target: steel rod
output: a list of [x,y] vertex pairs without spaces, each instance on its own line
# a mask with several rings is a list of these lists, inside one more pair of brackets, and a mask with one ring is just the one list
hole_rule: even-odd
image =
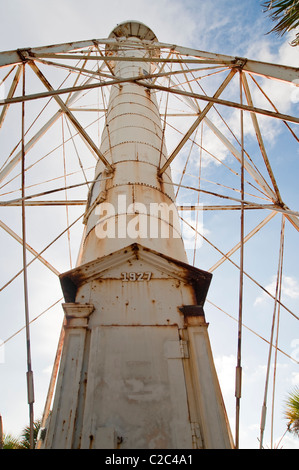
[[0,413],[0,450],[4,449],[3,448],[4,443],[3,440],[4,440],[3,437],[4,436],[3,431],[3,423],[2,416]]
[[52,96],[54,96],[66,93],[79,91],[126,82],[135,82],[141,86],[145,86],[145,87],[187,96],[212,103],[245,110],[244,111],[252,112],[295,123],[299,123],[299,118],[293,116],[275,112],[260,108],[234,102],[204,95],[176,89],[177,90],[141,81],[155,77],[155,74],[149,74],[142,77],[139,76],[135,77],[110,80],[102,83],[102,82],[56,90],[52,89],[47,92],[43,92],[29,95],[22,97],[22,96],[4,100],[0,100],[0,106],[9,103],[14,103],[31,100]]
[[[64,320],[61,329],[56,352],[53,366],[49,384],[46,400],[44,409],[41,422],[41,428],[45,427],[47,419],[49,415],[54,392],[56,383],[57,376],[58,374],[60,361],[62,353],[63,346],[65,335],[65,318]],[[42,441],[38,440],[36,447],[38,449],[41,447]]]
[[[64,180],[65,188],[67,185],[67,180],[66,173],[67,175],[66,166],[65,143],[64,124],[64,119],[63,117],[61,121],[62,127],[62,151],[64,174]],[[69,256],[70,264],[70,268],[72,268],[71,244],[70,232],[69,228],[67,231],[68,244]],[[66,225],[69,226],[69,213],[68,206],[66,203],[65,207],[66,213]],[[65,199],[67,202],[68,198],[67,189],[65,189]]]
[[[241,202],[240,225],[240,259],[239,282],[239,309],[238,322],[237,345],[237,356],[236,377],[235,386],[236,408],[236,419],[235,426],[236,424],[235,446],[238,450],[239,446],[240,420],[240,409],[242,385],[242,327],[243,305],[243,289],[244,267],[244,141],[243,110],[240,111],[241,157]],[[242,85],[242,70],[239,74],[240,86],[240,103],[242,104],[243,100]]]
[[[251,163],[246,160],[244,162],[244,168],[252,177],[260,187],[263,193],[267,195],[274,202],[276,198],[275,193],[270,187],[263,177],[251,164]],[[238,161],[241,162],[241,155],[239,151],[235,147],[219,129],[205,116],[205,122],[212,131],[216,136]]]
[[[70,228],[84,216],[84,213],[82,214],[64,230],[42,250],[36,255],[34,257],[31,261],[29,261],[26,267],[27,267],[31,264],[43,253],[52,245],[65,233],[66,233],[69,228]],[[12,277],[6,284],[1,287],[0,288],[0,292],[6,288],[12,282],[23,272],[23,269],[22,269]]]
[[[59,109],[47,122],[30,140],[25,146],[25,150],[26,154],[45,133],[57,120],[61,115],[61,109]],[[16,166],[18,162],[21,158],[21,152],[19,152],[6,166],[5,168],[1,168],[0,177],[1,182],[9,172]],[[69,106],[74,103],[81,93],[79,92],[72,94],[71,90],[66,100]],[[89,78],[86,83],[89,83],[93,78]],[[64,80],[60,86],[62,86],[65,80]]]
[[[219,210],[240,210],[242,206],[238,205],[212,205],[201,204],[197,205],[178,205],[177,208],[180,211],[198,211],[202,210],[206,211]],[[267,208],[269,209],[273,208],[273,205],[268,205],[266,208],[265,205],[251,205],[249,204],[244,207],[244,209],[263,209]],[[13,205],[18,205],[16,204],[10,204]],[[0,206],[2,205],[0,201]]]
[[[282,201],[278,186],[269,161],[263,140],[256,114],[254,113],[250,113],[257,140],[270,178],[276,194],[278,203],[282,204]],[[243,80],[243,85],[247,102],[251,106],[253,106],[253,101],[245,74]]]
[[[198,117],[195,121],[191,126],[185,135],[171,154],[168,159],[163,166],[159,171],[159,176],[161,176],[168,167],[173,160],[191,136],[200,123],[214,104],[210,101],[205,108],[201,112]],[[231,70],[231,71],[220,86],[214,95],[215,98],[218,98],[223,91],[231,80],[235,74],[236,70]]]
[[[273,211],[252,230],[243,238],[243,244],[245,243],[254,235],[273,218],[277,213]],[[240,248],[241,244],[241,242],[240,242],[234,246],[230,251],[226,253],[225,257],[223,257],[216,263],[210,268],[207,271],[212,272],[216,269],[229,257],[233,254]],[[246,206],[242,208],[240,205],[239,210],[244,210]]]
[[[61,114],[61,110],[59,110],[48,120],[46,124],[42,126],[40,130],[27,142],[25,148],[25,152],[27,153],[31,148],[48,130],[57,120],[60,116]],[[18,163],[20,161],[22,152],[20,151],[13,157],[1,171],[0,174],[0,181],[4,181],[3,180],[13,169]]]
[[272,349],[274,330],[276,320],[276,316],[277,306],[280,304],[279,299],[279,291],[280,277],[282,273],[281,268],[283,260],[284,242],[284,225],[282,221],[281,229],[280,242],[279,257],[277,274],[276,281],[276,285],[274,302],[274,306],[270,336],[270,345],[268,355],[266,374],[265,382],[264,395],[261,414],[260,427],[260,441],[259,439],[260,449],[264,448],[263,447],[263,442],[267,411],[267,398],[269,383],[270,367],[271,365]]
[[[19,81],[21,74],[22,67],[20,64],[18,67],[10,88],[7,95],[7,98],[11,98],[13,97]],[[0,130],[2,126],[7,112],[9,107],[9,104],[5,104],[7,105],[3,106],[0,116]]]
[[188,91],[170,89],[162,86],[149,84],[145,85],[140,78],[140,81],[136,79],[136,83],[142,86],[147,86],[148,88],[155,89],[163,91],[171,92],[180,95],[184,95],[196,98],[196,99],[211,102],[217,104],[235,108],[244,110],[245,111],[251,112],[271,117],[288,121],[296,123],[299,123],[299,118],[293,116],[275,112],[271,111],[265,109],[247,105],[218,98],[195,93],[187,92]]
[[[227,312],[211,301],[212,300],[207,299],[206,302],[207,302],[236,322],[238,322],[238,319],[231,315]],[[243,327],[268,344],[270,344],[268,340],[250,328],[245,324],[243,322]],[[279,348],[274,344],[272,346],[279,352],[299,365],[299,361],[298,361],[293,357],[286,353],[286,352]]]
[[[277,64],[270,63],[242,58],[243,66],[243,70],[261,76],[282,81],[291,82],[298,78],[298,68]],[[111,38],[100,38],[102,39],[80,41],[37,47],[24,50],[38,56],[43,53],[64,53],[75,50],[85,49],[95,44],[100,45],[104,45],[117,46],[121,45],[136,46],[136,42],[131,39],[123,40]],[[229,62],[233,63],[237,63],[240,58],[233,56],[213,53],[166,43],[143,40],[143,44],[149,49],[153,50],[157,49],[177,52],[183,55],[193,56],[199,59],[210,59],[219,64],[224,64]],[[20,55],[16,49],[11,51],[5,51],[0,53],[0,66],[5,66],[20,63],[21,61]]]
[[[29,58],[34,60],[39,58],[66,59],[64,60],[75,59],[84,59],[108,62],[115,61],[129,62],[132,61],[139,62],[168,63],[176,63],[215,64],[215,63],[219,64],[219,61],[212,59],[187,58],[182,59],[178,58],[175,59],[158,57],[160,58],[152,57],[135,57],[113,56],[113,58],[110,56],[106,56],[102,55],[100,58],[94,55],[92,56],[86,56],[86,54],[75,53],[73,54],[63,54],[40,53],[38,54],[30,53]],[[220,65],[235,65],[233,60],[223,60]]]
[[[26,328],[26,341],[27,363],[27,393],[29,409],[29,417],[30,425],[29,423],[30,435],[30,448],[33,449],[34,447],[34,390],[33,376],[31,356],[31,346],[29,321],[29,318],[28,284],[26,250],[26,231],[25,208],[24,202],[25,194],[25,151],[24,138],[25,130],[24,132],[25,120],[25,101],[22,104],[22,202],[22,229],[23,251],[23,271],[24,293],[25,320]],[[25,63],[22,67],[23,87],[22,86],[23,97],[25,94]]]
[[[299,222],[298,220],[299,212],[290,210],[287,208],[282,207],[278,206],[275,204],[263,205],[245,200],[244,199],[244,204],[251,206],[256,206],[257,208],[261,208],[275,210],[279,212],[281,212],[285,214],[287,218],[288,218],[294,217],[298,224]],[[194,191],[201,192],[217,197],[238,202],[241,203],[240,199],[225,195],[216,193],[209,191],[188,186],[182,185],[180,185],[181,187],[186,189],[190,189]],[[171,184],[175,186],[178,186],[178,184],[171,182],[172,183],[165,181],[162,183],[167,184]]]
[[[87,181],[73,185],[65,186],[51,190],[46,191],[32,195],[24,197],[25,198],[19,198],[9,201],[7,201],[5,205],[10,205],[10,204],[14,205],[14,204],[22,201],[23,200],[27,201],[25,200],[31,199],[34,197],[38,197],[50,194],[57,192],[63,191],[66,189],[71,189],[90,184],[92,184],[96,181],[100,181],[98,180],[90,180],[92,181]],[[102,181],[109,179],[111,179],[111,177],[106,177],[108,178],[101,178]]]
[[[24,200],[25,206],[77,206],[86,205],[87,201],[88,200],[53,200],[37,201]],[[0,206],[3,207],[17,207],[22,205],[22,201],[20,199],[19,201],[12,203],[10,203],[3,201],[0,202]]]
[[[275,352],[274,362],[273,381],[272,399],[271,422],[271,450],[273,447],[273,443],[274,421],[274,412],[275,396],[275,392],[277,372],[277,362],[278,342],[280,322],[280,306],[278,303],[277,312],[277,324],[276,329]],[[282,256],[280,265],[279,280],[279,286],[278,299],[281,299],[282,284],[283,268],[283,256]],[[286,217],[282,216],[281,229],[281,233],[283,234],[282,245],[282,254],[284,250],[284,240],[285,222],[285,218]]]
[[[202,238],[205,241],[209,244],[217,251],[223,256],[225,256],[228,261],[238,269],[240,269],[240,266],[236,263],[229,257],[226,256],[224,252],[223,252],[217,247],[199,231],[198,232],[198,233]],[[269,291],[265,288],[249,274],[244,270],[244,275],[260,288],[268,295],[273,299],[275,299],[275,296]],[[299,317],[293,312],[284,304],[280,301],[277,301],[280,306],[281,306],[297,320],[299,320]],[[193,230],[196,231],[196,229],[187,221],[179,215],[179,218],[187,225]]]
[[[26,249],[39,259],[44,265],[52,271],[55,275],[59,276],[60,272],[55,269],[52,265],[41,256],[27,243],[25,243]],[[10,235],[17,241],[21,244],[23,244],[24,243],[22,238],[20,237],[10,228],[3,222],[0,219],[0,227],[4,230]],[[23,205],[25,206],[27,205],[23,202]]]
[[[62,110],[68,117],[74,126],[88,146],[111,172],[112,168],[110,164],[102,154],[98,148],[90,137],[86,132],[78,121],[68,108],[63,101],[58,95],[54,95],[54,98],[60,106]],[[29,62],[30,66],[48,90],[54,91],[52,87],[46,78],[38,67],[33,62]]]
[[[160,77],[170,76],[168,75],[182,74],[182,70],[176,71],[147,74],[143,76],[130,77],[126,78],[119,77],[115,79],[108,80],[107,82],[88,83],[92,79],[95,77],[90,77],[87,83],[83,85],[74,86],[63,89],[60,89],[51,91],[28,95],[24,97],[21,96],[4,100],[0,100],[0,106],[10,103],[15,103],[20,102],[23,100],[28,100],[37,99],[45,97],[52,96],[56,94],[60,94],[76,92],[82,91],[99,87],[107,86],[111,85],[125,82],[136,81],[146,79],[156,79]],[[195,71],[199,71],[202,69],[198,68],[191,69],[189,70]],[[111,76],[107,74],[104,75],[111,79]],[[39,62],[44,62],[37,60],[32,63]],[[76,68],[77,71],[82,70],[77,68]],[[99,72],[94,72],[95,75]],[[60,64],[55,64],[58,66]]]
[[[254,77],[250,74],[249,75],[258,88],[267,100],[271,105],[276,112],[278,112],[278,110],[274,104],[262,88]],[[284,121],[284,123],[291,133],[295,139],[299,142],[299,140],[298,136],[294,133],[293,129],[289,126],[287,122]]]
[[[275,194],[263,179],[262,175],[259,174],[254,167],[251,166],[249,162],[245,161],[244,164],[245,168],[249,174],[253,177],[260,187],[258,187],[246,180],[246,184],[247,183],[263,194],[268,198],[272,199],[271,195],[273,195],[273,200],[275,200]],[[239,152],[217,128],[212,123],[206,116],[204,121],[208,126],[233,155],[240,163],[241,157]],[[219,159],[205,148],[202,148],[205,152],[213,158],[219,163],[224,166],[235,175],[239,176],[237,172],[227,165],[220,159]],[[175,130],[182,135],[184,134],[168,122],[168,126]],[[202,147],[193,139],[191,137],[190,140],[192,142],[200,148]]]
[[[40,313],[31,320],[30,319],[30,324],[31,324],[38,319],[56,305],[60,302],[64,301],[63,300],[63,297],[56,301],[50,306],[46,309]],[[1,344],[2,345],[6,344],[7,343],[20,333],[27,327],[25,325],[20,328],[20,329],[16,331],[4,340]]]
[[[199,189],[201,185],[202,163],[202,157],[203,137],[203,121],[201,124],[200,146],[199,164],[198,183]],[[196,257],[197,244],[198,226],[198,211],[196,214],[196,228],[194,244],[193,257],[193,266],[195,265]],[[200,198],[200,194],[198,191],[197,200],[198,205],[199,203]]]

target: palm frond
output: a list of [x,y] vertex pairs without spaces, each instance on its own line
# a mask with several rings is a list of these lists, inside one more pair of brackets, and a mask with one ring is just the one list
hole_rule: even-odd
[[288,421],[288,427],[290,431],[299,436],[299,387],[295,387],[295,389],[291,392],[290,392],[286,401],[285,417]]
[[18,438],[15,437],[10,434],[4,434],[3,439],[3,449],[18,449],[22,448],[22,447]]
[[[268,32],[270,33],[274,32],[281,36],[299,26],[299,0],[267,0],[262,3],[262,5],[265,9],[265,10],[269,15],[272,21],[277,22],[276,25]],[[292,41],[291,45],[295,46],[299,44],[299,33],[297,33],[296,38]]]
[[[30,426],[26,426],[23,430],[21,437],[21,446],[26,449],[29,449],[30,447]],[[37,437],[41,424],[41,420],[35,420],[33,424],[33,428],[34,444],[36,444]]]

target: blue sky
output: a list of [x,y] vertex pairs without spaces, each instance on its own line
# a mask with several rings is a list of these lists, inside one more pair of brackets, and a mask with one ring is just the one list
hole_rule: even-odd
[[[257,40],[266,39],[276,47],[281,43],[275,36],[263,36],[270,29],[271,23],[267,15],[263,14],[260,2],[256,0],[250,0],[246,5],[236,0],[219,0],[215,2],[193,1],[174,1],[170,2],[166,0],[147,2],[132,0],[125,2],[112,0],[109,4],[95,0],[88,0],[82,9],[82,3],[77,0],[52,1],[50,8],[45,1],[31,0],[26,3],[16,0],[9,2],[2,2],[2,17],[6,19],[1,29],[1,50],[15,49],[19,47],[31,47],[89,38],[106,37],[117,23],[130,19],[137,19],[149,23],[161,42],[177,43],[182,45],[195,46],[200,50],[220,51],[219,45],[222,53],[237,55],[243,55]],[[15,28],[12,32],[12,24]]]
[[[50,3],[43,0],[4,0],[1,5],[0,50],[8,50],[96,38],[106,38],[116,24],[129,19],[138,20],[148,25],[155,33],[160,41],[212,52],[295,66],[299,65],[299,52],[289,46],[290,36],[280,38],[265,33],[273,26],[257,0],[242,2],[236,0],[198,1],[139,0],[117,1],[87,0],[83,3],[76,0],[54,0]],[[244,396],[241,402],[241,447],[258,448],[259,424],[268,349],[267,343],[245,328],[244,333]],[[0,365],[1,386],[0,399],[5,431],[18,434],[28,421],[25,382],[25,337],[20,334],[5,345],[5,356]],[[291,209],[298,211],[298,195],[299,157],[297,141],[291,139],[281,122],[272,124],[266,119],[260,120],[274,173],[281,188],[283,199]],[[206,311],[215,361],[233,431],[234,427],[234,374],[236,347],[236,322],[211,304],[206,303]],[[34,375],[38,384],[36,391],[36,417],[41,416],[62,318],[61,308],[57,307],[32,324],[33,362]],[[254,274],[260,283],[272,290],[277,269],[280,225],[281,218],[278,213],[246,246],[245,258],[247,271]],[[246,279],[246,291],[244,305],[244,323],[265,338],[269,339],[273,301],[265,296],[258,287]],[[31,267],[29,287],[32,319],[61,297],[59,282],[42,266]],[[226,253],[237,242],[239,235],[239,214],[227,211],[203,215],[203,232]],[[298,259],[298,232],[288,223],[286,226],[284,300],[293,312],[298,312],[299,288]],[[23,326],[22,280],[21,276],[1,292],[2,317],[0,338],[4,340]],[[238,284],[238,271],[226,262],[215,271],[208,299],[236,318],[238,298],[231,295],[231,286]],[[279,439],[286,428],[282,417],[283,401],[288,391],[299,382],[298,365],[283,355],[279,355],[277,378],[277,394],[275,440]],[[65,217],[64,213],[50,208],[48,213],[28,212],[29,236],[30,244],[38,251],[58,233],[55,226],[47,226],[47,233],[41,236],[41,228],[51,216],[57,217],[57,223]],[[6,234],[2,234],[1,257],[2,261],[1,286],[21,267],[21,247]],[[299,338],[297,321],[283,310],[280,336],[281,348],[298,359]],[[298,102],[290,89],[272,81],[264,87],[282,112],[298,113]],[[206,153],[203,171],[207,190],[215,190],[215,186],[208,186],[210,180],[236,185],[236,180],[223,165],[212,163]],[[47,251],[47,258],[62,272],[68,269],[65,242],[59,243]],[[205,242],[198,252],[197,267],[208,270],[221,256]],[[233,158],[212,137],[206,129],[204,136],[207,147],[218,155],[221,161],[234,166]],[[1,208],[1,219],[20,234],[20,212],[16,207],[8,213],[8,208]],[[250,119],[246,116],[245,145],[257,155]],[[267,215],[246,212],[246,233]],[[183,166],[187,155],[188,145],[175,162],[173,170],[174,180]],[[50,167],[45,159],[44,166],[39,165],[33,175],[39,182]],[[226,114],[231,127],[238,133],[238,114]],[[79,247],[81,234],[79,229],[73,236],[73,260]],[[288,436],[283,441],[285,447],[298,448],[298,441]],[[179,203],[190,202],[190,193],[180,191]],[[203,196],[199,202],[206,204],[217,204],[214,197]],[[167,144],[169,150],[173,147],[175,136],[169,129]],[[183,183],[193,185],[191,166]],[[9,141],[6,137],[1,150],[9,151]],[[254,97],[265,106],[263,99],[256,90]],[[187,118],[181,128],[188,128],[189,122]],[[52,145],[51,133],[45,145]],[[193,171],[197,170],[195,153]],[[238,262],[238,251],[232,258]],[[197,194],[193,194],[193,202],[197,202]],[[267,429],[266,446],[269,441],[269,433]]]

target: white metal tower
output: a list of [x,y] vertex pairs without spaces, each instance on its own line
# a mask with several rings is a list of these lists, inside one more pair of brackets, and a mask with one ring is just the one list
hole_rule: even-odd
[[[22,245],[22,268],[18,264],[20,256],[16,249],[5,265],[18,273],[1,287],[7,291],[20,273],[24,273],[28,398],[32,429],[33,419],[34,387],[30,343],[30,298],[31,267],[34,260],[41,261],[41,273],[34,262],[36,280],[47,283],[45,295],[56,288],[45,273],[60,279],[64,297],[64,318],[44,413],[39,448],[223,448],[239,447],[239,431],[244,328],[263,340],[269,349],[264,393],[261,397],[260,441],[262,445],[267,413],[267,393],[272,349],[290,358],[290,353],[278,347],[279,311],[283,308],[292,322],[299,319],[281,296],[283,266],[292,264],[284,249],[285,234],[292,230],[291,237],[299,231],[298,213],[287,206],[284,198],[289,186],[277,178],[263,134],[268,119],[274,120],[289,135],[291,142],[284,150],[284,159],[289,162],[298,142],[295,127],[299,120],[293,113],[282,113],[266,92],[268,82],[289,86],[292,94],[299,82],[298,69],[161,43],[147,26],[132,20],[116,26],[108,38],[0,53],[1,79],[6,91],[0,102],[0,123],[3,152],[9,152],[0,169],[1,211],[10,214],[0,224],[4,232]],[[235,437],[233,442],[214,365],[203,307],[205,303],[237,321],[235,398],[236,402]],[[275,294],[259,282],[259,268],[251,276],[251,264],[256,252],[249,244],[272,225],[271,237],[260,239],[265,252],[272,243],[272,233],[278,233],[278,263]],[[243,311],[249,282],[275,302],[270,338],[262,338]],[[221,333],[223,318],[213,317],[211,326],[219,325],[218,343],[229,344],[232,331]],[[71,244],[73,240],[77,251],[81,234],[73,230],[83,219],[84,231],[79,255],[74,268]],[[223,304],[218,305],[206,296],[214,284],[223,295]],[[237,298],[237,315],[228,315],[226,303]],[[22,222],[22,235],[18,235],[13,216],[19,210]],[[226,236],[228,225],[237,226],[231,239]],[[262,262],[267,267],[276,263],[271,250],[270,260]],[[204,212],[207,228],[201,226],[199,217]],[[195,235],[190,245],[186,228]],[[59,244],[64,235],[69,250]],[[61,301],[55,299],[44,313]],[[281,215],[281,223],[275,226],[277,213]],[[221,271],[228,264],[234,271]],[[203,240],[203,247],[198,251],[198,240]],[[66,226],[62,221],[62,210],[66,215]],[[275,321],[277,325],[276,344],[274,337]],[[3,260],[7,252],[5,238]],[[187,210],[196,216],[188,218]]]
[[[188,265],[179,228],[179,223],[170,171],[159,176],[159,169],[167,160],[161,122],[155,97],[144,80],[141,85],[130,81],[112,85],[100,150],[102,156],[96,168],[94,183],[91,187],[85,216],[86,230],[78,267],[62,275],[61,279],[65,300],[66,330],[55,396],[44,443],[45,448],[228,448],[232,446],[229,427],[214,367],[203,309],[211,275]],[[157,41],[151,30],[142,24],[131,22],[116,27],[110,37],[132,37],[136,43],[134,49],[121,46],[107,47],[106,52],[111,59],[110,66],[117,80],[151,74],[151,62],[145,59],[158,56],[160,50],[144,48],[143,39]]]

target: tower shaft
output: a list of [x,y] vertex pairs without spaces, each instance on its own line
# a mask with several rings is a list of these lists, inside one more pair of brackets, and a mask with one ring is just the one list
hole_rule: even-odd
[[[158,105],[155,96],[146,85],[147,79],[141,85],[131,81],[112,86],[108,106],[100,150],[113,168],[112,174],[107,173],[102,160],[98,162],[95,172],[95,182],[91,190],[85,218],[86,226],[86,236],[80,263],[88,262],[98,256],[103,256],[128,245],[135,241],[169,256],[187,262],[187,258],[181,236],[170,169],[164,173],[162,177],[158,177],[158,169],[166,162],[167,154]],[[111,56],[110,66],[113,70],[115,78],[129,78],[152,74],[152,66],[148,59],[153,55],[157,55],[157,50],[145,48],[140,38],[134,37],[136,45],[133,49],[120,45],[116,51],[107,51]],[[112,60],[116,54],[120,60]],[[137,62],[130,58],[138,58]]]

